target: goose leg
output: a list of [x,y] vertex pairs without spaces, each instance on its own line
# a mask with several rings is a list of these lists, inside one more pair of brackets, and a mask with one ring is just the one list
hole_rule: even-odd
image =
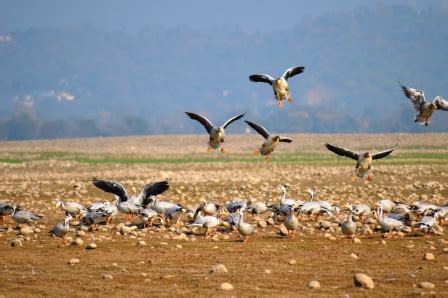
[[373,180],[373,174],[368,174],[367,179],[369,182]]
[[225,151],[224,147],[221,147],[220,151],[221,153],[225,153]]
[[351,179],[352,182],[356,182],[358,179],[359,178],[353,175]]
[[265,156],[264,159],[265,160],[267,161],[269,158],[269,156]]
[[210,153],[213,151],[211,147],[210,146],[207,148],[207,152]]

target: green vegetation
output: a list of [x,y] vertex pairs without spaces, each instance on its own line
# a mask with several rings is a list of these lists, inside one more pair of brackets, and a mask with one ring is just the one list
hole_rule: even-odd
[[[46,151],[42,152],[18,152],[3,154],[5,156],[0,156],[0,162],[7,163],[19,163],[35,161],[57,160],[70,161],[87,164],[174,164],[197,163],[220,163],[243,162],[250,163],[263,162],[263,157],[257,156],[236,154],[216,155],[207,155],[203,154],[179,156],[167,156],[160,158],[148,156],[137,157],[128,155],[111,155],[113,154],[99,156],[80,153],[65,152],[57,151]],[[269,161],[270,162],[286,164],[323,165],[333,166],[334,165],[351,165],[355,162],[347,158],[339,157],[325,153],[283,153],[281,154],[273,154]],[[408,153],[395,154],[384,159],[380,163],[393,165],[402,164],[421,164],[425,163],[444,164],[448,164],[448,153],[424,152],[418,153],[410,152]]]

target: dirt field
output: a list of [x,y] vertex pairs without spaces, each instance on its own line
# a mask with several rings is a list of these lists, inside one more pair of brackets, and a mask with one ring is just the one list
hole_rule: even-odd
[[[222,204],[234,198],[277,201],[279,197],[278,185],[289,184],[288,196],[308,200],[307,188],[316,187],[317,198],[335,203],[342,207],[349,203],[367,203],[373,206],[382,197],[410,203],[424,201],[441,205],[448,202],[448,134],[344,135],[286,135],[294,139],[292,144],[282,144],[267,162],[251,153],[263,141],[257,136],[227,136],[226,155],[217,152],[206,154],[206,136],[160,136],[0,143],[0,201],[12,201],[46,217],[36,225],[41,231],[22,238],[22,247],[11,247],[11,241],[20,237],[14,225],[0,227],[0,296],[61,296],[145,296],[152,295],[163,296],[224,295],[247,296],[408,296],[433,293],[439,296],[448,296],[448,234],[397,237],[383,241],[382,233],[359,237],[361,244],[342,237],[337,228],[332,231],[320,229],[318,221],[301,220],[302,227],[294,239],[278,235],[278,226],[256,229],[256,234],[246,243],[241,242],[238,233],[219,232],[215,240],[207,239],[199,233],[195,236],[179,237],[182,232],[189,234],[187,229],[156,228],[118,236],[115,227],[85,233],[83,246],[63,245],[61,240],[49,237],[47,232],[64,217],[62,211],[54,207],[54,199],[73,200],[86,204],[97,201],[112,200],[112,196],[92,187],[91,177],[120,181],[131,193],[139,193],[143,184],[168,178],[171,187],[160,199],[196,207],[202,198]],[[399,141],[400,147],[392,155],[374,163],[374,182],[350,181],[354,162],[334,155],[323,148],[325,141],[357,150],[373,149],[378,151],[392,147]],[[355,288],[353,278],[354,273],[364,273],[373,278],[376,287],[372,290]],[[208,270],[218,263],[224,264],[229,273],[213,274]],[[418,288],[418,284],[425,281],[435,284],[434,290]],[[234,290],[226,292],[219,289],[222,282],[232,283]],[[321,289],[308,289],[308,283],[313,280],[320,281]],[[433,261],[422,260],[427,251],[436,256]],[[123,214],[114,219],[114,225],[126,221]],[[69,265],[68,260],[78,257],[80,264]],[[85,249],[88,243],[97,243],[97,249]],[[146,246],[137,245],[139,240],[146,241]],[[338,219],[322,218],[337,223]],[[78,238],[73,230],[69,236]],[[109,273],[114,279],[103,278]],[[251,221],[251,215],[246,215],[246,221]],[[354,252],[358,259],[349,256]],[[345,211],[339,218],[345,218]]]

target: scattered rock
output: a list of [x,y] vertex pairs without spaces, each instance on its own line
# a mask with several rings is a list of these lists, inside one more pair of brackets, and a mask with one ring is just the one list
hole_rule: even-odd
[[21,240],[17,239],[13,239],[11,242],[11,246],[14,247],[22,247],[22,243]]
[[176,246],[177,249],[182,249],[183,247],[183,246],[179,244],[177,245]]
[[225,282],[220,285],[220,289],[224,291],[230,291],[234,289],[234,286],[233,288],[232,284]]
[[425,253],[424,257],[422,258],[425,260],[434,260],[435,258],[433,254],[431,253]]
[[138,245],[141,246],[146,246],[146,242],[142,240],[140,240],[139,242],[138,240]]
[[76,235],[79,237],[84,237],[86,235],[85,231],[81,230],[77,231]]
[[350,256],[350,258],[355,259],[355,260],[358,259],[358,255],[354,254],[356,253],[351,253]]
[[269,269],[265,269],[264,273],[266,274],[270,274],[273,272]]
[[320,287],[320,285],[319,281],[313,280],[314,281],[310,281],[308,285],[309,288],[312,289],[319,289]]
[[73,258],[69,260],[68,263],[68,264],[72,265],[80,263],[80,260],[76,258]]
[[213,266],[212,267],[209,271],[210,273],[217,274],[228,273],[228,271],[226,267],[224,266],[226,265],[221,264],[217,264]]
[[91,243],[87,245],[86,248],[89,249],[96,249],[97,247],[98,246],[94,243]]
[[84,242],[82,239],[78,238],[76,239],[75,239],[73,243],[76,245],[81,246],[85,243]]
[[27,226],[25,226],[20,229],[20,234],[23,235],[29,235],[33,233],[34,233],[34,231],[31,227]]
[[435,287],[436,286],[432,283],[428,282],[420,282],[418,286],[421,288],[426,289],[434,289]]
[[288,262],[290,265],[295,265],[296,264],[296,260],[292,259]]
[[267,225],[266,221],[262,220],[260,220],[257,222],[257,226],[260,228],[264,229],[268,226]]
[[113,276],[110,274],[102,274],[102,278],[106,280],[113,280]]
[[286,227],[282,224],[283,225],[280,225],[279,229],[281,234],[285,236],[289,234],[289,232]]
[[374,283],[372,279],[368,276],[364,274],[360,273],[358,273],[354,275],[354,282],[356,287],[361,287],[367,289],[373,289],[374,287]]
[[360,244],[361,242],[362,241],[358,238],[353,238],[353,243]]

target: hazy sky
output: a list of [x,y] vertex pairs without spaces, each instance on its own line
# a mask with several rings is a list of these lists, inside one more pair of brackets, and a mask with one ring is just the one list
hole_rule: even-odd
[[25,29],[35,26],[67,26],[88,24],[109,30],[117,29],[136,32],[148,25],[159,24],[167,27],[174,26],[188,25],[195,28],[219,26],[239,26],[244,29],[253,31],[257,30],[261,31],[285,29],[297,23],[305,16],[317,16],[328,13],[344,11],[348,12],[363,6],[380,6],[384,4],[405,4],[419,7],[434,4],[448,6],[448,0],[429,0],[421,1],[389,0],[385,1],[373,0],[369,1],[351,0],[338,1],[332,0],[320,0],[316,1],[300,0],[283,0],[278,2],[270,0],[230,0],[224,1],[198,0],[194,1],[172,0],[157,1],[135,0],[124,1],[118,0],[78,0],[74,1],[60,0],[0,0],[0,31],[6,32],[18,29]]

